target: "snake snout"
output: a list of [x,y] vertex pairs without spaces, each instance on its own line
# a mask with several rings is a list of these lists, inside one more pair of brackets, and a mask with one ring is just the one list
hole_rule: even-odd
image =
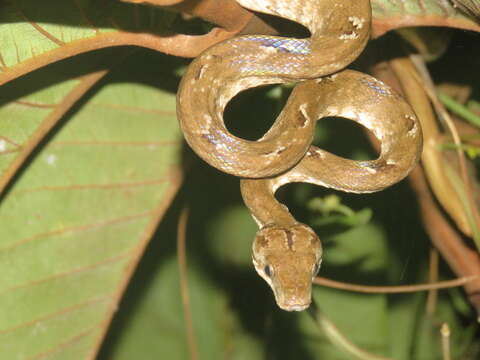
[[279,307],[284,310],[289,311],[302,311],[308,308],[311,302],[310,298],[309,297],[307,302],[306,299],[302,299],[292,298],[284,302],[277,301]]
[[[277,277],[274,278],[272,282],[272,286],[277,304],[282,309],[288,311],[302,311],[309,307],[311,302],[312,290],[312,285],[310,273],[294,266],[289,266],[288,268],[284,268],[277,272]],[[292,261],[298,263],[297,259],[292,259]]]

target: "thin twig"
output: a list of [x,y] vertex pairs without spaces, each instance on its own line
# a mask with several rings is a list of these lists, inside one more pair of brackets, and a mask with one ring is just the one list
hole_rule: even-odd
[[[429,272],[429,280],[428,278],[430,284],[435,284],[438,280],[438,273],[439,257],[438,252],[435,248],[431,247],[430,251]],[[434,314],[438,296],[438,289],[429,289],[426,302],[426,312],[429,316]]]
[[445,289],[464,285],[469,282],[479,278],[480,276],[469,276],[452,280],[442,281],[434,283],[412,285],[390,286],[373,286],[359,285],[335,281],[333,280],[321,277],[316,277],[313,281],[314,284],[320,285],[342,290],[352,291],[366,293],[405,293],[422,291],[426,291],[434,289]]
[[186,230],[188,219],[189,211],[188,207],[184,207],[181,211],[177,227],[177,251],[180,281],[180,289],[184,314],[185,325],[187,334],[187,342],[191,360],[198,360],[198,353],[193,326],[189,292],[188,287],[187,265],[186,250]]
[[392,359],[378,355],[370,353],[358,347],[345,337],[340,331],[323,313],[318,307],[314,300],[308,310],[308,312],[311,316],[316,324],[323,330],[326,336],[332,343],[351,355],[356,359],[367,360],[390,360]]
[[450,347],[450,331],[449,327],[447,323],[443,323],[440,330],[442,347],[442,356],[443,360],[451,360]]

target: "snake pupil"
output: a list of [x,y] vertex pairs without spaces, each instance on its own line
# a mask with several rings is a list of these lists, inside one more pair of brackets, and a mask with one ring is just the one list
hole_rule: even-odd
[[271,277],[271,268],[268,264],[266,267],[265,265],[264,272],[267,275],[265,276]]

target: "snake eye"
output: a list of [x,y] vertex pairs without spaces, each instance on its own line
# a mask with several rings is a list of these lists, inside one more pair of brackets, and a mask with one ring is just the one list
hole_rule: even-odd
[[270,278],[272,274],[272,268],[268,265],[267,264],[264,268],[264,272],[266,276]]

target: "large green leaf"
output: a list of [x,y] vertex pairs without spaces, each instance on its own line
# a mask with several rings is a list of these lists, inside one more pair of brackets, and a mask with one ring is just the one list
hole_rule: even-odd
[[[168,29],[175,17],[159,9],[114,1],[71,0],[39,3],[33,0],[9,0],[0,2],[0,85],[0,113],[0,268],[0,359],[93,359],[136,265],[181,182],[180,134],[176,123],[174,94],[178,83],[177,70],[184,64],[176,58],[125,48],[82,54],[95,49],[128,44],[155,47],[157,36]],[[195,335],[200,358],[211,359],[310,358],[351,359],[332,344],[305,314],[287,314],[277,309],[267,286],[257,277],[250,263],[250,244],[256,228],[240,201],[237,180],[202,167],[190,171],[184,195],[192,208],[189,238],[189,282]],[[176,214],[174,210],[159,229],[129,289],[100,358],[117,359],[186,358],[188,354],[174,245]],[[385,195],[365,196],[356,209],[373,208],[374,222],[345,232],[322,234],[326,249],[324,275],[352,282],[408,282],[423,281],[426,240],[417,224],[402,232],[404,222],[412,221],[413,213],[401,214],[414,200],[399,199],[395,189]],[[437,322],[423,318],[423,296],[359,295],[321,288],[314,293],[322,309],[349,339],[370,351],[407,360],[414,354],[422,354],[422,359],[436,359],[439,352]],[[408,25],[445,25],[474,29],[476,25],[444,2],[374,0],[375,26],[382,31]],[[470,335],[462,329],[457,303],[464,305],[462,294],[453,291],[451,297],[440,299],[438,321],[448,320],[455,335],[453,342],[455,355],[470,344]],[[270,97],[255,96],[255,102],[244,103],[234,111],[238,118],[269,118],[279,104]],[[355,206],[355,197],[349,197],[346,202]],[[255,128],[256,121],[246,125]],[[296,204],[300,209],[306,201]]]
[[[37,150],[4,195],[0,207],[0,268],[4,275],[0,283],[0,303],[3,310],[0,319],[0,358],[27,359],[41,354],[63,359],[80,359],[95,353],[128,279],[162,215],[179,185],[179,133],[175,115],[175,98],[170,88],[176,81],[172,68],[165,63],[165,57],[151,57],[144,55],[133,55],[104,82],[92,90],[85,102],[75,108]],[[13,88],[2,87],[1,99],[12,97],[16,100],[4,102],[1,113],[0,130],[6,143],[22,144],[32,125],[41,122],[50,108],[41,106],[54,104],[78,84],[78,80],[63,80],[65,75],[76,76],[69,64],[59,64],[17,82]],[[80,59],[91,64],[106,54],[94,54]],[[111,55],[125,57],[123,50]]]

